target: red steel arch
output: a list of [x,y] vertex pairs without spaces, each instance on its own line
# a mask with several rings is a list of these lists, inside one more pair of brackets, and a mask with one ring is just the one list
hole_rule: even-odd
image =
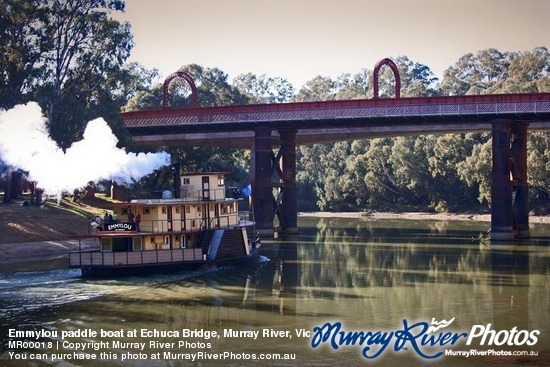
[[400,78],[399,71],[396,65],[392,60],[388,58],[383,59],[378,61],[375,66],[373,79],[374,93],[373,99],[379,99],[379,72],[381,67],[385,65],[389,66],[394,73],[395,81],[395,94],[396,98],[400,98],[400,91],[401,83]]
[[168,91],[169,85],[173,79],[178,78],[183,79],[187,81],[191,88],[192,98],[192,108],[198,107],[196,86],[191,76],[185,72],[179,71],[168,76],[165,80],[163,86],[163,103],[162,105],[164,109],[168,108]]

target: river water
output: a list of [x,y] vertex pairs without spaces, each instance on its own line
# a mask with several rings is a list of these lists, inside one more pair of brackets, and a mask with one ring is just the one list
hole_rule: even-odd
[[[550,360],[550,225],[531,225],[531,241],[514,245],[490,245],[486,236],[488,223],[324,218],[299,218],[300,236],[263,241],[261,262],[246,268],[203,269],[197,272],[108,280],[82,280],[77,270],[64,270],[65,258],[52,268],[52,263],[7,265],[0,266],[0,319],[1,325],[0,366],[401,366],[549,366]],[[341,339],[319,331],[338,326],[349,336],[365,335],[364,340]],[[432,332],[432,339],[422,339],[426,327],[442,320],[453,322],[448,326]],[[508,354],[539,353],[535,357]],[[464,355],[445,355],[459,351]],[[468,357],[463,353],[474,350]]]

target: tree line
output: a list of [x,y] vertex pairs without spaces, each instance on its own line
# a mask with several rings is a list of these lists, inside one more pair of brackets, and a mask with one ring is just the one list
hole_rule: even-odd
[[[162,104],[162,81],[158,70],[127,62],[133,46],[130,24],[115,20],[112,15],[125,9],[123,0],[5,0],[0,5],[0,108],[6,109],[33,100],[40,104],[48,117],[50,135],[63,150],[81,139],[86,122],[97,117],[105,117],[122,145],[133,151],[144,149],[132,146],[131,138],[118,115],[120,111],[160,108]],[[356,140],[301,146],[297,149],[297,180],[301,210],[409,210],[463,211],[487,209],[490,205],[491,133],[459,133]],[[496,49],[487,49],[464,55],[445,70],[440,81],[427,66],[403,56],[393,58],[401,74],[401,97],[507,93],[550,92],[550,54],[544,46],[532,50],[517,52],[502,52]],[[284,78],[246,73],[232,79],[220,68],[189,64],[178,69],[191,75],[196,82],[199,106],[338,100],[373,98],[373,69],[365,68],[356,73],[344,73],[336,78],[316,76],[297,89]],[[249,152],[223,148],[169,148],[174,161],[182,162],[186,170],[221,170],[233,173],[229,178],[236,186],[248,184]],[[541,213],[548,213],[550,198],[550,132],[529,132],[528,161],[531,209]],[[190,106],[189,89],[185,82],[175,80],[170,86],[170,106],[183,107]],[[394,97],[394,78],[390,68],[382,68],[380,75],[380,98]],[[166,184],[168,172],[159,172],[138,184],[152,190]],[[0,162],[0,172],[8,168]]]

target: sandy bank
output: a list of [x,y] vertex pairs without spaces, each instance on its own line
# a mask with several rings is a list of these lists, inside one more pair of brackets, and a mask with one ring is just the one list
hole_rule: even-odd
[[[0,244],[0,263],[5,263],[21,261],[40,260],[67,255],[70,251],[79,250],[79,245],[78,240],[57,240],[53,241],[29,242],[7,243]],[[87,239],[81,241],[81,248],[86,249],[99,248],[98,239]]]
[[[477,221],[490,222],[491,218],[490,214],[465,214],[443,213],[435,213],[413,212],[403,213],[381,212],[304,212],[297,214],[301,217],[336,218],[351,218],[394,219],[417,220],[432,220],[455,221]],[[541,223],[550,224],[550,216],[530,216],[529,221],[532,223]]]

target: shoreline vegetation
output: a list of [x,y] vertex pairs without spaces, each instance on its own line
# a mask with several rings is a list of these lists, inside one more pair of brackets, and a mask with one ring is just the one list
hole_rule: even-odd
[[[91,211],[87,217],[55,207],[26,207],[19,205],[13,204],[0,206],[0,263],[19,262],[35,260],[46,260],[65,256],[69,251],[78,249],[80,241],[67,238],[71,235],[86,233],[87,225],[93,216]],[[329,218],[353,218],[369,220],[390,219],[414,220],[451,221],[471,221],[490,222],[490,214],[475,214],[408,212],[384,212],[369,211],[365,212],[299,212],[298,217]],[[530,216],[530,224],[550,224],[550,216]],[[97,239],[87,239],[80,242],[81,248],[93,248],[98,246]]]

